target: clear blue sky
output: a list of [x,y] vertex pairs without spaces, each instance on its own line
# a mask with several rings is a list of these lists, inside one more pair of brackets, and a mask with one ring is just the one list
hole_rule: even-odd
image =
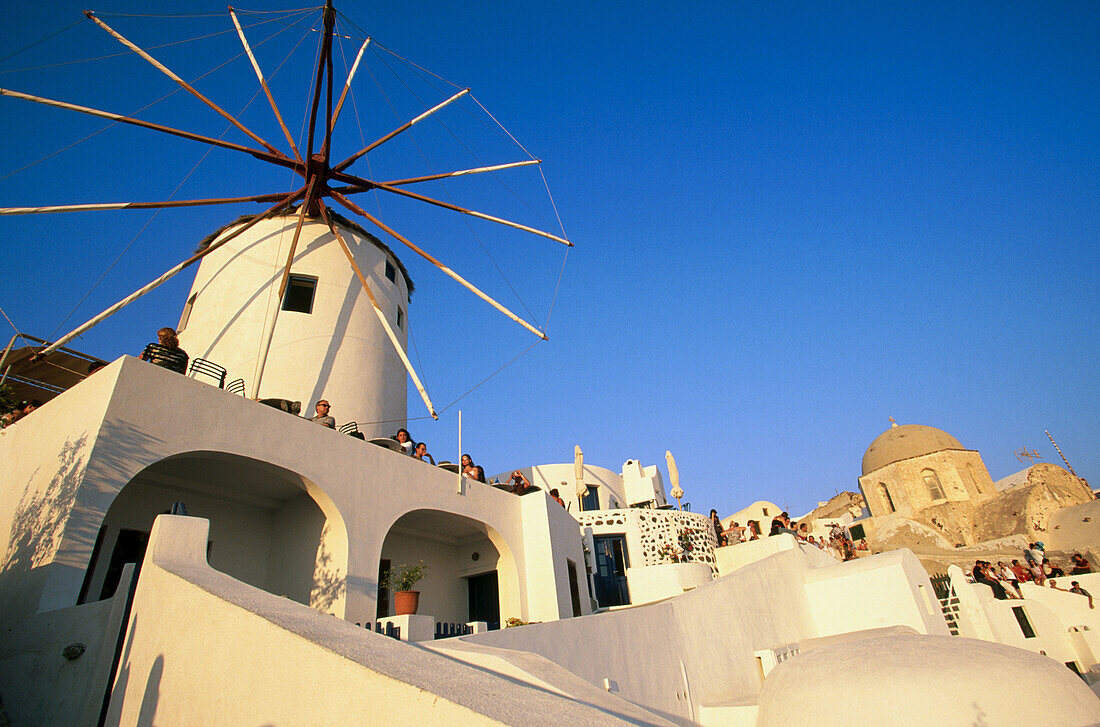
[[[800,513],[839,490],[855,490],[864,449],[894,419],[940,427],[981,453],[995,480],[1022,468],[1013,452],[1025,446],[1060,464],[1042,430],[1050,429],[1078,473],[1100,485],[1100,300],[1096,280],[1100,262],[1100,3],[849,3],[823,9],[817,3],[341,3],[337,8],[388,49],[466,88],[538,159],[574,249],[568,255],[550,322],[550,341],[536,346],[446,412],[439,422],[411,420],[414,438],[428,441],[437,458],[454,456],[457,408],[463,409],[465,447],[489,472],[568,459],[579,442],[588,462],[616,469],[630,457],[665,468],[663,453],[672,449],[693,508],[729,513],[763,498]],[[0,205],[152,200],[283,191],[293,180],[250,158],[130,128],[114,128],[17,172],[106,125],[102,121],[0,98],[0,130],[7,141],[0,165]],[[1,218],[0,306],[22,331],[44,337],[65,332],[180,260],[211,230],[252,207]],[[410,312],[415,356],[438,406],[446,406],[525,349],[534,339],[400,250],[417,285]],[[387,220],[504,301],[546,322],[565,248],[382,199],[371,201]],[[125,113],[135,112],[174,87],[133,55],[76,64],[67,62],[119,53],[122,47],[87,21],[0,63],[0,86]],[[342,118],[339,147],[346,154],[384,133],[417,111],[378,54],[356,82],[357,107]],[[104,359],[139,351],[158,326],[175,323],[191,280],[185,274],[73,344]],[[556,230],[538,172],[503,177],[529,209],[495,182],[448,185],[458,202]],[[230,28],[228,19],[109,18],[106,13],[178,13],[180,3],[112,2],[94,8],[143,47]],[[85,3],[15,4],[0,30],[0,58],[81,19]],[[433,170],[464,165],[426,130],[371,158],[380,178],[420,175],[431,153]],[[233,34],[154,52],[192,80],[240,52]],[[289,126],[300,131],[315,34],[273,81]],[[470,131],[479,159],[497,163],[525,158],[505,137],[482,124],[473,104],[440,117],[452,128]],[[196,102],[177,93],[140,116],[217,137],[226,124]],[[257,88],[245,58],[195,83],[236,113]],[[257,50],[269,73],[304,34],[293,27]],[[281,138],[261,97],[241,117],[277,143]],[[394,88],[394,111],[373,95],[375,81]],[[225,3],[193,2],[186,12],[224,13]],[[443,84],[419,95],[430,106],[452,93]],[[124,248],[126,252],[80,306],[81,298]],[[248,31],[254,43],[272,33],[270,23]],[[410,417],[424,410],[410,385]]]

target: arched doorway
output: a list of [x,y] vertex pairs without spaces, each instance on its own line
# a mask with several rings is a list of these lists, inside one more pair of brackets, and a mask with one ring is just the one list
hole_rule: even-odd
[[210,533],[207,551],[210,566],[250,585],[330,613],[343,616],[348,537],[342,519],[331,502],[315,484],[291,471],[260,460],[219,452],[191,452],[168,457],[144,468],[117,493],[103,519],[80,593],[80,602],[94,601],[112,594],[124,563],[141,561],[154,519],[182,504],[188,515],[210,520]]
[[[437,622],[458,623],[485,621],[493,628],[509,617],[521,615],[517,567],[511,550],[498,531],[487,524],[471,518],[435,510],[416,510],[399,517],[387,532],[381,551],[379,569],[381,576],[386,570],[422,561],[429,566],[428,575],[415,587],[421,592],[419,613],[434,616]],[[392,614],[392,594],[380,589],[378,596],[378,617]]]

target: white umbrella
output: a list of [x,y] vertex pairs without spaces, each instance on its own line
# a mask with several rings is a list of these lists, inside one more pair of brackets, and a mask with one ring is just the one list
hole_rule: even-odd
[[673,456],[670,451],[666,451],[666,460],[669,472],[670,480],[672,487],[670,494],[677,501],[679,509],[682,509],[681,500],[684,496],[684,491],[680,488],[679,473]]
[[574,470],[577,492],[577,496],[582,499],[587,493],[587,487],[584,482],[583,463],[583,453],[579,445],[575,446]]

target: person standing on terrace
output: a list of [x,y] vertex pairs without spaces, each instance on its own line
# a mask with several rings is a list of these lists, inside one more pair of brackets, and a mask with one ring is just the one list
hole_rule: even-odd
[[720,518],[718,516],[716,509],[710,509],[710,518],[716,537],[719,548],[728,544],[727,537],[722,526]]

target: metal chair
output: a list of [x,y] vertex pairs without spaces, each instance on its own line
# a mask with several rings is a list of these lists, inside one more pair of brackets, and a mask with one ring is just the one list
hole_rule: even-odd
[[356,422],[352,421],[344,424],[339,427],[338,431],[345,434],[350,434],[359,432]]
[[225,388],[226,391],[244,396],[246,391],[245,383],[242,377],[229,382],[229,383]]
[[188,375],[194,377],[198,374],[210,377],[216,381],[219,388],[223,388],[227,374],[227,370],[223,367],[217,364],[201,358],[192,359]]

